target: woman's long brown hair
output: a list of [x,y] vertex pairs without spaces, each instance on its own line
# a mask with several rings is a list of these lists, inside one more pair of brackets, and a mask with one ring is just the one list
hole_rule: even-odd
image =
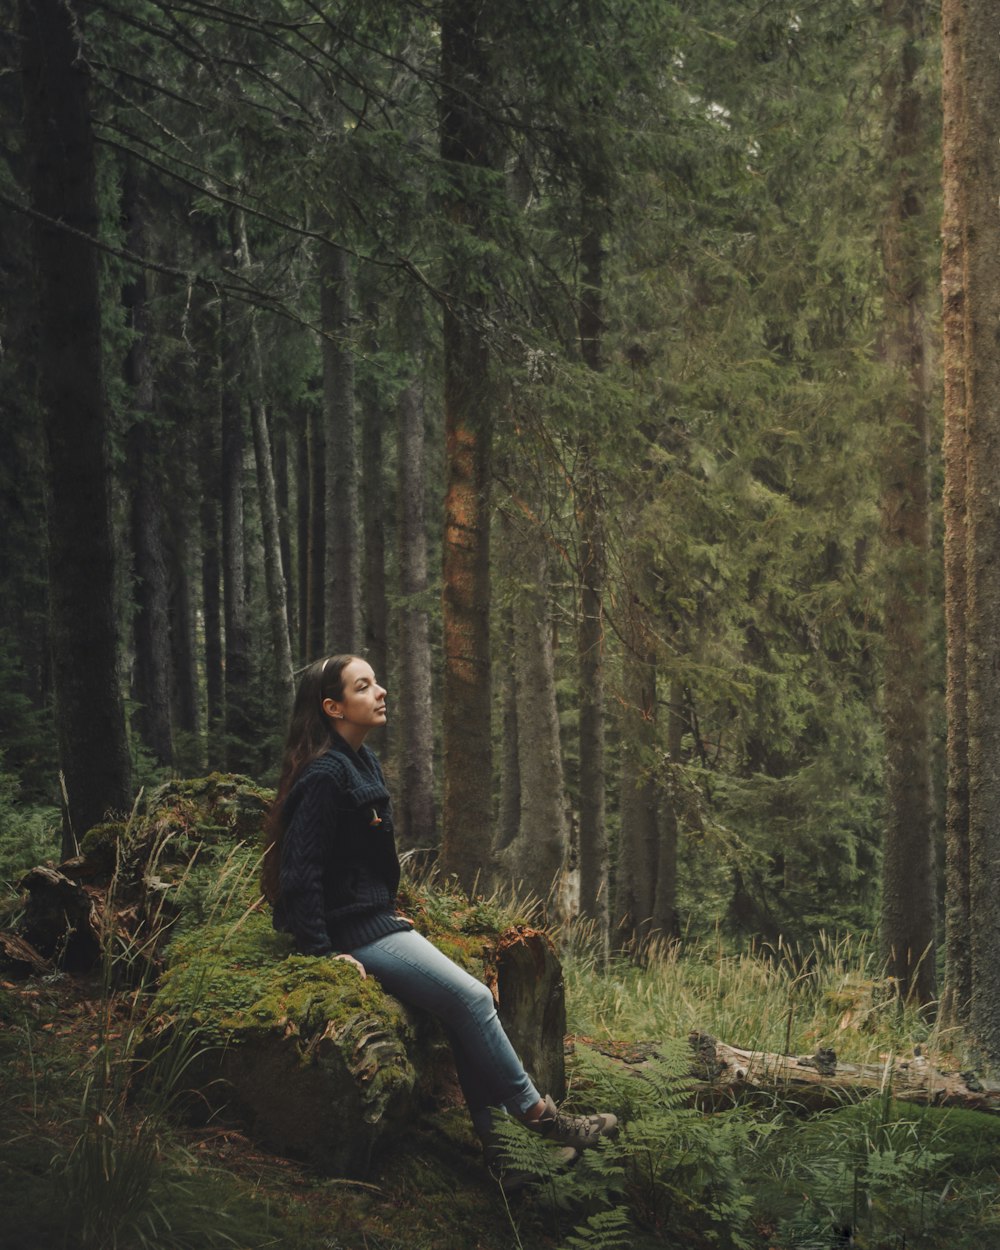
[[280,895],[279,879],[282,841],[284,833],[283,806],[290,791],[306,766],[329,748],[332,727],[322,705],[324,698],[343,699],[343,669],[357,657],[353,655],[336,655],[312,663],[304,670],[298,686],[290,720],[277,792],[268,814],[265,829],[266,834],[262,873],[262,889],[268,901],[274,904]]

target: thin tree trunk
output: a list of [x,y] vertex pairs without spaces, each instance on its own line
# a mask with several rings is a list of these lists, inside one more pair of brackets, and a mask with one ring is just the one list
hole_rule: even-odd
[[287,423],[281,422],[273,435],[273,462],[281,567],[283,571],[286,585],[286,619],[291,652],[291,642],[298,639],[298,616],[299,598],[297,590],[297,566],[294,561],[291,535],[292,507]]
[[[364,593],[364,635],[365,653],[376,674],[380,674],[384,684],[390,681],[388,643],[388,604],[386,580],[386,546],[385,517],[388,480],[384,465],[383,434],[384,414],[376,382],[370,372],[360,393],[362,413],[362,497]],[[379,349],[376,330],[378,310],[373,301],[366,301],[365,318],[369,328],[365,348],[369,359],[374,359]],[[387,738],[392,736],[391,727],[380,737],[378,750],[387,751]]]
[[207,765],[223,765],[225,757],[223,746],[225,712],[222,571],[222,472],[220,443],[223,425],[221,383],[220,320],[216,317],[211,320],[214,342],[206,355],[215,359],[213,399],[208,419],[203,422],[199,434],[199,469],[201,494],[200,517],[202,627],[205,674],[205,716]]
[[225,725],[224,746],[226,765],[231,771],[248,772],[252,769],[252,745],[257,731],[249,708],[250,688],[250,664],[245,575],[243,482],[245,442],[244,416],[240,401],[240,380],[235,365],[236,346],[224,307],[222,332],[223,348],[222,389],[222,549],[224,640],[224,703]]
[[637,954],[651,933],[659,849],[659,794],[653,770],[656,741],[656,669],[654,657],[643,648],[639,653],[627,653],[624,662],[624,703],[622,733],[622,767],[619,844],[615,917],[612,939],[615,945]]
[[122,693],[114,589],[114,546],[111,521],[97,251],[87,240],[99,234],[87,61],[78,55],[72,12],[58,0],[23,0],[19,6],[29,195],[38,218],[32,223],[38,322],[38,395],[47,452],[48,563],[53,674],[60,765],[67,799],[63,851],[72,853],[74,841],[111,810],[127,810],[131,802],[131,778]]
[[[191,588],[190,563],[191,530],[189,520],[190,498],[186,498],[174,474],[175,482],[169,509],[170,535],[168,547],[168,568],[170,588],[170,634],[174,683],[172,695],[173,719],[177,737],[175,744],[175,765],[185,773],[200,771],[204,763],[198,743],[199,729],[195,610]],[[185,473],[189,472],[191,460],[189,447],[184,457]]]
[[896,380],[888,406],[883,457],[882,526],[888,557],[885,609],[885,670],[884,703],[887,808],[883,855],[881,933],[890,972],[905,995],[924,1005],[935,999],[936,863],[931,785],[930,664],[928,633],[928,570],[930,543],[929,438],[930,387],[927,375],[925,323],[926,277],[921,233],[924,193],[919,171],[925,138],[919,57],[923,0],[888,0],[882,11],[892,46],[900,26],[904,35],[899,59],[886,74],[888,165],[895,172],[883,227],[883,253],[885,272],[885,356]]
[[309,634],[310,554],[310,481],[309,420],[308,409],[301,413],[302,423],[296,438],[295,469],[297,483],[295,517],[296,541],[298,649],[297,661],[300,666],[311,659]]
[[[677,904],[679,817],[679,805],[675,787],[670,783],[663,787],[659,813],[659,830],[651,929],[653,935],[665,940],[671,940],[679,935]],[[671,782],[679,765],[683,735],[687,724],[681,711],[684,697],[682,684],[675,678],[670,682],[670,704],[667,714],[666,732],[667,742],[667,762]]]
[[308,452],[308,507],[307,580],[304,660],[309,661],[323,657],[335,640],[326,641],[326,591],[325,580],[326,558],[326,448],[323,413],[314,406],[310,406],[307,415],[306,437]]
[[567,867],[569,839],[555,683],[553,642],[548,596],[547,552],[535,518],[519,515],[505,521],[505,536],[512,557],[515,699],[517,710],[517,764],[520,798],[518,837],[498,856],[511,881],[523,894],[534,894],[547,901],[556,920],[567,920],[564,874]]
[[942,295],[944,408],[944,556],[947,657],[946,711],[947,717],[946,890],[946,960],[942,1015],[949,1025],[966,1021],[971,995],[968,735],[966,685],[966,464],[969,451],[966,434],[965,363],[965,257],[962,167],[958,146],[962,138],[964,75],[960,45],[964,0],[943,0],[942,79],[943,129]]
[[[492,820],[492,722],[490,648],[490,470],[493,425],[488,377],[488,352],[483,321],[486,304],[479,264],[471,284],[458,252],[445,281],[446,298],[443,316],[446,483],[443,549],[444,765],[442,868],[469,890],[489,860]],[[481,99],[489,83],[485,25],[489,11],[457,0],[446,0],[441,13],[441,155],[453,178],[446,210],[455,228],[479,239],[487,233],[487,211],[480,188],[483,173],[496,167],[491,127]],[[463,180],[471,172],[478,176],[471,189]]]
[[[502,854],[517,838],[520,826],[521,796],[518,732],[517,682],[512,659],[515,653],[515,639],[512,609],[505,604],[502,616],[502,624],[498,632],[502,652],[508,659],[502,667],[498,681],[501,708],[500,786],[497,821],[494,842],[494,860],[502,863]],[[500,884],[495,870],[492,885]]]
[[[581,477],[578,483],[578,520],[580,527],[580,607],[577,632],[579,709],[579,860],[581,913],[592,921],[597,948],[603,960],[607,957],[609,941],[609,861],[605,806],[604,608],[605,552],[600,494],[589,440],[583,440]],[[597,208],[601,198],[585,194],[583,213],[585,232],[580,246],[583,275],[579,315],[579,333],[584,361],[594,373],[602,372],[603,302],[603,213]]]
[[[133,621],[134,652],[132,690],[136,706],[133,722],[141,741],[158,766],[168,768],[173,764],[172,681],[166,541],[166,517],[154,397],[150,276],[140,268],[122,292],[131,340],[123,371],[131,393],[133,421],[127,437],[128,476],[131,493],[130,521],[136,606]],[[123,186],[123,213],[128,223],[128,245],[134,255],[150,253],[147,223],[148,209],[134,161],[127,162]]]
[[321,304],[326,453],[325,470],[326,508],[326,617],[331,649],[343,653],[355,653],[361,645],[359,510],[358,460],[354,387],[354,364],[350,345],[351,281],[349,258],[344,250],[329,243],[321,248]]
[[[270,441],[264,397],[264,384],[261,345],[255,317],[251,311],[247,327],[247,354],[251,385],[249,405],[261,523],[268,622],[272,652],[270,669],[275,715],[278,724],[286,724],[290,715],[294,691],[287,609],[288,596],[281,554],[281,539]],[[239,258],[239,267],[245,271],[251,267],[244,213],[236,211],[231,225],[234,248]]]
[[432,707],[432,668],[429,613],[426,601],[429,586],[427,542],[425,519],[425,411],[418,363],[422,356],[423,343],[418,313],[405,313],[401,333],[411,361],[411,377],[397,400],[397,427],[398,555],[400,592],[398,682],[400,718],[399,768],[401,796],[398,825],[402,845],[427,847],[434,844],[436,836]]

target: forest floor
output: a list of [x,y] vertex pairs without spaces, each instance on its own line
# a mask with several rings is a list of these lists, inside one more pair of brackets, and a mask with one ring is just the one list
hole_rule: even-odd
[[[1000,1245],[1000,1116],[898,1107],[883,1099],[852,1103],[833,1115],[811,1116],[777,1105],[713,1116],[682,1110],[666,1085],[657,1127],[639,1111],[613,1164],[624,1179],[602,1190],[598,1173],[578,1164],[576,1190],[538,1188],[506,1199],[484,1164],[459,1098],[445,1096],[381,1154],[366,1182],[321,1177],[304,1165],[271,1153],[234,1123],[193,1126],[173,1115],[152,1114],[128,1096],[129,1076],[121,1054],[135,1055],[136,995],[104,993],[99,977],[56,976],[0,984],[0,1250],[261,1250],[265,1247],[326,1250],[582,1250],[587,1247],[764,1250],[996,1250]],[[660,1171],[646,1183],[641,1170],[655,1156]],[[579,1063],[592,1049],[580,1041],[570,1071]],[[586,1184],[602,1201],[585,1201]]]
[[[504,1250],[557,1245],[566,1221],[529,1195],[507,1199],[485,1165],[456,1087],[454,1099],[446,1096],[378,1157],[372,1177],[364,1182],[318,1176],[305,1165],[271,1153],[235,1125],[192,1126],[174,1117],[158,1138],[159,1161],[186,1178],[179,1188],[192,1207],[175,1219],[165,1211],[160,1232],[139,1230],[117,1243],[121,1250],[135,1246],[212,1245],[294,1247],[298,1250],[399,1250],[433,1246],[434,1250]],[[0,1205],[6,1214],[0,1233],[0,1250],[46,1250],[81,1244],[63,1171],[80,1144],[89,1110],[84,1089],[95,1079],[94,1060],[103,1049],[121,1043],[134,1022],[128,995],[109,1003],[98,978],[61,975],[23,982],[0,981]],[[229,1221],[216,1219],[215,1240],[188,1242],[186,1228],[204,1204],[217,1216],[229,1210]],[[108,1164],[122,1165],[121,1153]]]

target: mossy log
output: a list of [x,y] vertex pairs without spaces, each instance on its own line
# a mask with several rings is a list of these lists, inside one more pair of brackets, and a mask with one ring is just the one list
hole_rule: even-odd
[[[454,1069],[444,1035],[432,1019],[401,1005],[345,962],[292,955],[287,937],[274,933],[258,885],[264,815],[271,795],[245,778],[214,774],[207,778],[171,782],[144,798],[127,822],[99,826],[83,837],[80,856],[57,867],[36,868],[26,876],[25,939],[70,971],[85,971],[106,954],[127,965],[128,981],[145,978],[159,984],[145,1050],[159,1068],[182,1061],[184,1086],[204,1114],[234,1118],[275,1150],[306,1159],[324,1173],[363,1177],[380,1142],[427,1100],[455,1090]],[[425,936],[494,991],[503,1025],[537,1084],[558,1099],[564,1092],[565,1005],[561,969],[550,939],[493,903],[405,881],[400,906]]]
[[[245,1126],[255,1138],[280,1153],[302,1158],[324,1174],[364,1177],[381,1142],[433,1100],[454,1096],[454,1073],[447,1041],[432,1018],[403,1006],[345,961],[290,955],[285,939],[271,931],[268,916],[255,912],[235,931],[223,927],[197,929],[173,943],[157,1002],[157,1035],[187,1037],[197,1050],[184,1081],[196,1091],[201,1111]],[[499,1009],[508,1032],[540,1082],[559,1096],[564,1088],[563,1038],[565,1027],[561,971],[547,936],[520,926],[484,943],[479,936],[479,955],[462,962],[507,990]]]

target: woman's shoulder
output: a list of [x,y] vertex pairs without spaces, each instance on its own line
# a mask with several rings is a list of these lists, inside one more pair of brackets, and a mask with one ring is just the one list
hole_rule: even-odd
[[304,766],[288,792],[284,805],[285,820],[304,802],[311,803],[343,800],[350,790],[350,776],[346,769],[342,767],[337,757],[332,757],[327,753],[312,760]]

